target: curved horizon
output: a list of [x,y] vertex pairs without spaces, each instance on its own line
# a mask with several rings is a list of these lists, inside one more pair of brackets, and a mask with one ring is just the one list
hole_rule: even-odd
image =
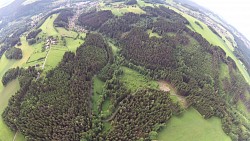
[[246,1],[248,0],[240,0],[236,2],[237,1],[227,0],[220,0],[222,1],[214,0],[205,1],[201,0],[190,0],[192,1],[206,8],[207,8],[224,19],[225,21],[234,27],[249,40],[250,40],[250,28],[248,25],[250,24],[250,20],[246,17],[249,17],[250,15],[250,11],[249,9],[250,3]]
[[1,0],[0,3],[0,8],[4,7],[8,5],[14,1],[16,0]]

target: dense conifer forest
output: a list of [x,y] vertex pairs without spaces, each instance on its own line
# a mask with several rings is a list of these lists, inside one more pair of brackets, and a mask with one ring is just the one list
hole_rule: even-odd
[[[78,24],[94,33],[88,33],[83,44],[77,49],[76,53],[70,52],[65,53],[62,60],[56,68],[49,71],[45,77],[40,77],[40,72],[33,67],[26,69],[17,68],[9,70],[3,77],[2,82],[5,85],[12,80],[18,78],[21,88],[10,100],[8,106],[2,116],[9,127],[14,131],[18,131],[25,135],[28,141],[39,140],[60,140],[71,141],[90,140],[102,141],[107,140],[113,141],[124,140],[152,140],[152,136],[161,130],[161,126],[169,120],[172,116],[181,114],[184,109],[170,98],[169,92],[148,88],[139,88],[135,92],[130,89],[119,79],[124,73],[121,68],[125,66],[134,70],[154,80],[163,80],[168,82],[176,88],[179,94],[186,99],[189,107],[194,107],[206,119],[215,116],[221,118],[224,132],[234,140],[247,141],[250,136],[250,128],[249,124],[242,122],[231,108],[230,104],[234,104],[240,100],[247,102],[245,96],[242,91],[250,91],[249,86],[239,72],[234,61],[220,48],[212,45],[199,34],[187,27],[190,23],[183,17],[174,11],[162,6],[157,7],[144,7],[145,14],[126,13],[121,16],[114,16],[111,11],[93,11],[80,15]],[[102,98],[98,105],[98,112],[93,112],[94,103],[92,99],[93,95],[93,80],[95,76],[105,83],[100,94]],[[55,26],[65,26],[71,13],[63,12],[55,20]],[[220,64],[225,64],[229,69],[229,77],[221,79],[220,74]],[[110,113],[104,115],[103,108],[107,100],[110,104],[109,109]],[[40,31],[39,30],[28,33],[27,39],[35,38]],[[110,41],[119,48],[115,53],[110,45]],[[150,36],[147,31],[151,31],[158,36]],[[245,130],[239,130],[243,125]],[[111,126],[108,130],[107,125]]]
[[7,59],[16,59],[17,60],[22,58],[23,57],[22,52],[23,51],[19,48],[14,47],[10,48],[10,49],[6,51],[5,55]]
[[67,28],[68,27],[69,21],[68,19],[73,16],[73,12],[70,10],[63,10],[65,11],[61,11],[59,15],[54,22],[54,25],[58,27],[63,27]]

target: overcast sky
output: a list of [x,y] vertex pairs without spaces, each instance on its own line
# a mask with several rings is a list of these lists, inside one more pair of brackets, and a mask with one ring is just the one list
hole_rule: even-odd
[[9,4],[13,1],[15,0],[0,0],[0,8]]
[[236,28],[250,40],[250,1],[248,0],[191,0],[209,9],[215,13],[219,15],[224,19],[230,24]]

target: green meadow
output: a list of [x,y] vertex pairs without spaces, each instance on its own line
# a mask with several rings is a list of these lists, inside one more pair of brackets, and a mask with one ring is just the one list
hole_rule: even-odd
[[[68,51],[75,52],[76,52],[77,48],[82,44],[83,44],[84,41],[80,39],[67,38],[65,39],[66,41],[66,45],[68,49]],[[83,40],[84,39],[86,35],[87,34],[83,34],[82,38],[83,36]]]
[[123,74],[120,78],[121,81],[124,82],[124,83],[128,89],[133,90],[131,91],[135,92],[140,88],[149,88],[158,89],[158,83],[155,81],[151,80],[147,77],[141,74],[136,71],[126,67],[122,67],[123,73]]
[[125,13],[131,12],[139,14],[142,14],[146,12],[142,10],[138,5],[134,6],[128,6],[124,4],[124,7],[118,8],[116,8],[124,2],[120,2],[110,3],[110,5],[106,5],[102,2],[101,4],[100,2],[101,10],[111,10],[113,14],[117,16],[121,16]]
[[152,32],[152,30],[147,30],[147,32],[149,35],[149,37],[154,37],[161,38],[161,36],[157,33]]
[[216,141],[231,141],[230,137],[226,135],[222,129],[222,124],[220,119],[215,117],[209,118],[211,119],[205,120],[199,113],[199,112],[192,108],[189,108],[188,110],[183,113],[182,114],[182,115],[176,117],[176,116],[172,117],[167,123],[165,128],[158,134],[158,141]]
[[[23,64],[25,64],[32,53],[33,52],[33,48],[30,46],[28,44],[25,40],[25,37],[21,37],[22,46],[21,44],[20,48],[22,49],[23,53],[23,58],[20,60],[9,60],[3,55],[0,60],[0,79],[2,79],[2,77],[7,70],[11,68],[14,68],[18,66],[20,67],[25,65]],[[15,92],[19,89],[19,85],[18,80],[14,80],[5,87],[0,82],[0,114],[2,115],[3,112],[6,107],[7,107],[10,97],[15,94]],[[2,116],[0,116],[0,140],[7,141],[11,141],[13,138],[15,133],[12,132],[3,121]],[[21,134],[17,134],[16,139],[16,141],[23,141],[25,140],[23,136]]]
[[72,38],[76,38],[78,34],[77,32],[69,30],[66,29],[61,27],[57,27],[56,30],[58,31],[59,35],[66,37]]
[[49,36],[53,36],[58,35],[58,33],[55,28],[54,25],[54,20],[57,18],[58,14],[53,14],[55,15],[52,15],[47,19],[46,20],[40,28],[45,33]]
[[92,104],[93,112],[97,114],[98,112],[98,107],[103,96],[102,95],[103,88],[104,86],[104,82],[100,80],[96,75],[93,79],[93,93],[92,100],[93,106]]

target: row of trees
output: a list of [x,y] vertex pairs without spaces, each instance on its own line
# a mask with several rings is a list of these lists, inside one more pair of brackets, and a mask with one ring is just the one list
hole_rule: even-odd
[[22,50],[19,48],[14,47],[10,48],[10,49],[6,51],[5,55],[7,59],[16,59],[17,60],[22,59],[23,55],[22,54]]
[[37,38],[35,37],[43,30],[40,29],[36,29],[38,30],[34,30],[29,33],[26,37],[26,40]]
[[15,79],[20,75],[21,71],[19,68],[18,66],[18,68],[14,68],[10,69],[3,75],[2,80],[2,84],[5,86],[11,81]]

